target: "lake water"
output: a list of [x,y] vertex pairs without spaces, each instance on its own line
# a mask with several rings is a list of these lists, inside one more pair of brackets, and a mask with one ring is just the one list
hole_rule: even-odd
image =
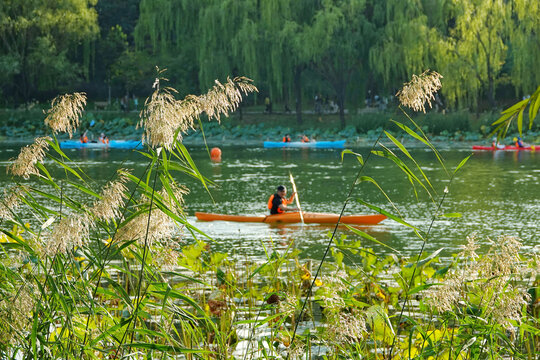
[[[264,257],[265,250],[284,249],[290,245],[303,251],[301,257],[320,259],[334,227],[311,224],[273,225],[262,223],[205,222],[197,221],[193,215],[195,211],[213,212],[227,214],[267,214],[266,203],[278,184],[286,185],[291,193],[289,171],[294,175],[302,207],[305,211],[339,213],[359,169],[359,163],[349,154],[342,164],[340,150],[294,149],[265,149],[258,147],[222,146],[222,161],[218,163],[211,162],[205,147],[191,146],[189,150],[201,172],[216,184],[210,190],[212,198],[199,183],[182,176],[176,179],[190,188],[191,192],[186,198],[188,220],[213,239],[211,246],[218,251],[228,252],[240,258]],[[486,247],[490,240],[502,234],[517,236],[522,239],[527,251],[536,251],[540,242],[538,229],[540,209],[540,154],[532,152],[477,152],[458,173],[451,184],[432,153],[423,149],[416,149],[411,151],[432,182],[439,199],[446,185],[450,190],[442,207],[444,213],[460,213],[462,217],[436,218],[426,248],[429,253],[443,247],[443,257],[459,252],[459,246],[466,243],[466,237],[476,233],[478,241]],[[390,161],[372,156],[363,174],[374,178],[385,191],[408,222],[426,231],[429,227],[437,204],[430,202],[421,188],[417,187],[419,194],[417,198],[405,174]],[[94,179],[109,179],[118,167],[131,168],[140,174],[148,163],[140,154],[119,150],[68,150],[67,155]],[[406,255],[413,255],[423,244],[410,229],[388,218],[379,225],[361,228],[382,242]],[[357,202],[358,198],[395,213],[384,196],[373,184],[364,183],[357,186],[344,214],[373,213],[369,209]],[[450,171],[471,152],[468,146],[461,149],[447,149],[440,151]],[[18,155],[19,147],[3,145],[0,149],[0,162],[5,169],[9,159]],[[363,246],[374,248],[377,253],[384,254],[392,251],[363,239]],[[346,235],[348,240],[356,240],[360,238],[345,228],[339,228],[336,236]],[[4,186],[12,181],[2,169],[0,181]],[[361,148],[355,151],[367,156],[369,149]],[[194,240],[189,233],[184,236],[187,242]],[[51,161],[47,166],[56,167]]]

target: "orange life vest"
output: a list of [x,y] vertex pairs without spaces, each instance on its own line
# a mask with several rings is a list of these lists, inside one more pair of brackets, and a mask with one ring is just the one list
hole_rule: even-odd
[[88,137],[86,136],[82,136],[84,137],[81,137],[80,141],[82,142],[80,143],[88,143]]
[[304,135],[302,138],[301,142],[305,142],[303,143],[308,142],[310,141],[308,137]]
[[284,136],[283,138],[283,142],[290,142],[291,140],[292,139],[288,136]]
[[[273,207],[273,202],[275,195],[276,194],[272,194],[269,199],[268,202],[268,209],[271,211]],[[286,206],[288,202],[287,203],[287,199],[283,198],[281,198],[281,203]],[[284,213],[284,211],[278,207],[277,208],[277,213]]]

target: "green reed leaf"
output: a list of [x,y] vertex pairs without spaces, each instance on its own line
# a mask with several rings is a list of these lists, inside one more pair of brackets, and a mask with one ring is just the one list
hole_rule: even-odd
[[113,338],[115,342],[120,342],[120,340],[115,334],[120,331],[123,327],[130,324],[131,320],[128,318],[122,318],[119,322],[112,326],[106,329],[98,336],[90,342],[88,346],[92,347],[98,344],[105,339],[109,337]]
[[455,175],[459,169],[465,165],[473,154],[471,154],[465,158],[460,162],[456,168],[453,173]]
[[[384,153],[384,157],[389,159],[395,163],[407,176],[410,182],[413,187],[415,182],[419,184],[426,192],[432,201],[434,202],[435,200],[429,190],[404,162],[389,149],[381,144],[381,147],[386,150],[382,153]],[[418,195],[415,187],[414,189],[415,194],[418,199]]]
[[511,117],[512,118],[516,116],[517,115],[513,112],[511,112],[503,115],[498,119],[491,124],[492,126],[494,125],[503,124],[500,126],[504,126],[507,120],[508,121],[512,121]]
[[425,284],[421,285],[409,290],[407,293],[407,295],[412,295],[418,293],[427,289],[433,286],[443,285],[439,283],[431,283],[429,284]]
[[180,353],[201,354],[208,354],[213,353],[210,351],[190,348],[186,348],[172,345],[166,345],[151,343],[133,342],[135,343],[123,344],[122,347],[126,347],[140,349],[147,349],[170,353],[170,352],[175,353]]
[[435,155],[437,159],[446,173],[448,174],[446,167],[444,163],[444,160],[439,152],[435,147],[429,140],[425,134],[415,121],[407,115],[407,117],[415,127],[423,136],[418,135],[417,133],[407,126],[401,123],[391,120],[395,124],[414,138],[420,141],[430,148]]
[[89,195],[92,197],[99,199],[101,198],[101,195],[97,193],[86,187],[76,183],[68,179],[65,180],[65,181],[72,186],[80,191]]
[[462,216],[462,214],[460,213],[446,213],[439,215],[439,217],[452,218],[461,218]]
[[396,138],[386,131],[385,132],[385,133],[390,140],[412,161],[416,166],[427,183],[431,188],[433,190],[434,190],[433,185],[432,187],[431,183],[420,166],[417,162],[403,145]]
[[520,136],[524,136],[522,135],[523,117],[523,113],[525,109],[525,107],[523,107],[520,111],[517,118],[517,123],[518,131],[520,135]]
[[395,216],[381,208],[374,205],[368,203],[363,200],[359,199],[357,199],[358,202],[381,214],[382,214],[395,221],[418,232],[420,232],[420,230],[416,227],[408,223],[400,217]]
[[355,156],[358,162],[362,165],[364,165],[364,162],[363,157],[361,154],[351,151],[353,150],[346,149],[341,152],[341,160],[343,163],[344,159],[344,155],[346,154],[350,154]]
[[529,105],[529,130],[530,128],[531,130],[534,119],[535,119],[540,108],[540,85],[535,92],[531,97],[532,101],[534,101],[534,103],[530,102],[532,103]]
[[445,249],[444,248],[440,248],[425,258],[422,259],[417,262],[407,264],[405,267],[406,268],[410,268],[418,266],[419,267],[425,265],[429,263],[438,256],[441,251]]
[[383,195],[384,195],[387,200],[398,213],[399,213],[399,211],[392,200],[390,198],[378,183],[372,178],[368,176],[362,176],[357,180],[357,184],[364,182],[368,182],[371,183],[376,186]]
[[401,252],[383,243],[372,236],[359,229],[358,229],[347,224],[343,224],[354,233],[366,239],[376,243],[393,251],[397,253]]
[[74,175],[82,181],[84,182],[83,178],[80,175],[77,171],[65,163],[66,162],[61,161],[54,157],[50,156],[48,157],[51,159],[61,167],[65,169],[68,172]]

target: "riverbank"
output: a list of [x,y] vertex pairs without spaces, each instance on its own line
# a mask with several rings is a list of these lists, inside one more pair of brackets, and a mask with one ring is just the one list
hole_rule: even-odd
[[[205,143],[224,146],[233,145],[256,146],[265,141],[280,141],[285,134],[290,134],[293,141],[299,139],[302,134],[316,140],[330,140],[347,139],[347,146],[370,146],[379,135],[381,130],[385,126],[390,132],[399,130],[395,125],[387,125],[390,119],[407,123],[407,119],[399,112],[365,109],[354,114],[347,115],[345,128],[341,129],[338,114],[316,114],[310,111],[302,114],[302,124],[298,124],[295,113],[280,113],[266,114],[256,108],[252,109],[247,108],[228,117],[223,117],[220,122],[203,119],[184,136],[184,143],[195,145]],[[476,116],[467,112],[458,112],[448,113],[433,112],[425,114],[417,114],[414,119],[433,141],[445,143],[490,143],[489,135],[491,128],[490,124],[498,118],[499,113],[486,113]],[[96,139],[102,131],[111,139],[142,139],[142,129],[136,127],[140,120],[138,111],[125,112],[117,111],[87,111],[82,117],[79,129],[88,129]],[[0,142],[32,142],[34,138],[49,133],[43,121],[45,117],[42,109],[18,110],[4,110],[0,111]],[[523,136],[525,142],[536,144],[540,143],[540,128],[537,124]],[[510,143],[517,133],[510,131],[504,143]]]

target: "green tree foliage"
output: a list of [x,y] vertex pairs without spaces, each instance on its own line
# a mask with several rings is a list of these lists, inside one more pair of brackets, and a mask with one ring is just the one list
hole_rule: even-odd
[[358,103],[364,96],[367,87],[380,96],[391,95],[413,74],[432,69],[443,75],[443,101],[449,109],[492,107],[509,97],[533,94],[540,79],[540,72],[534,70],[540,67],[540,2],[533,0],[218,0],[73,0],[58,1],[34,0],[3,0],[0,4],[0,92],[11,96],[14,102],[42,95],[77,89],[83,84],[90,97],[103,96],[107,85],[113,86],[113,97],[130,90],[140,94],[149,91],[155,66],[168,69],[170,82],[181,94],[194,93],[213,85],[215,79],[242,74],[254,80],[261,92],[261,98],[251,97],[258,102],[267,95],[274,104],[296,105],[297,120],[300,124],[303,99],[311,99],[319,91],[323,97],[336,98],[344,127],[345,123],[345,108]]
[[344,111],[347,87],[353,74],[363,68],[368,69],[368,50],[371,43],[374,26],[365,15],[366,4],[364,0],[327,0],[322,2],[322,7],[315,15],[312,23],[304,28],[304,41],[308,55],[311,60],[311,66],[325,78],[334,90],[339,108],[341,123],[341,128],[345,127]]
[[34,91],[62,88],[74,80],[87,77],[90,64],[91,48],[91,43],[99,32],[97,21],[97,15],[94,6],[97,0],[74,0],[56,1],[34,0],[5,0],[0,3],[0,72],[6,82],[2,89],[11,92],[18,98],[27,100]]
[[516,89],[523,94],[531,94],[540,82],[540,48],[540,37],[539,33],[540,25],[540,2],[535,0],[512,0],[513,8],[513,12],[510,36],[512,67],[512,81]]
[[444,77],[443,93],[450,105],[458,104],[464,106],[476,105],[484,93],[491,107],[495,107],[495,94],[497,82],[500,78],[502,68],[507,57],[508,41],[510,33],[511,3],[499,0],[453,0],[447,15],[449,23],[447,34],[443,34],[433,43],[437,69]]
[[377,26],[377,38],[370,50],[370,67],[382,78],[385,85],[391,88],[407,80],[414,74],[422,72],[433,63],[430,42],[425,39],[432,39],[434,30],[428,26],[428,17],[424,10],[428,11],[434,19],[431,23],[438,24],[440,20],[442,6],[441,1],[429,1],[426,10],[420,0],[403,1],[397,0],[386,0],[384,1],[374,2],[373,21]]

